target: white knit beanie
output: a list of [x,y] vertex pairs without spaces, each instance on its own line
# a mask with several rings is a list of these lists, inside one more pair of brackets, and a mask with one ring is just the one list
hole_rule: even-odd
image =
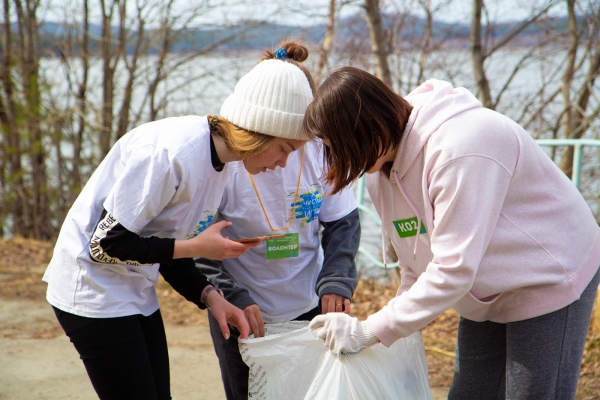
[[259,63],[248,73],[239,80],[235,86],[233,93],[228,96],[221,108],[220,115],[233,124],[247,130],[273,136],[291,139],[308,140],[302,130],[302,123],[306,109],[313,98],[312,92],[308,79],[302,70],[293,64],[277,59],[269,59]]

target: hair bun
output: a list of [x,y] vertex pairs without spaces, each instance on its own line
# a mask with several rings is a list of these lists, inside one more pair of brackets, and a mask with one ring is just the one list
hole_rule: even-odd
[[287,54],[288,58],[289,58],[297,62],[301,62],[305,61],[308,57],[309,53],[308,49],[303,45],[294,41],[284,42],[281,47],[286,49]]
[[[279,48],[285,49],[286,53],[288,59],[301,63],[307,59],[309,55],[309,52],[306,46],[298,41],[294,40],[285,40],[281,42]],[[269,59],[275,58],[276,51],[266,50],[261,60],[263,61]]]

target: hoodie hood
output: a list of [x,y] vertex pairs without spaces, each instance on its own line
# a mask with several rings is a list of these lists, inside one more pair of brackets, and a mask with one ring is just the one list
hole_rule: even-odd
[[483,106],[471,92],[462,87],[454,88],[450,83],[435,79],[429,79],[409,94],[405,98],[413,107],[411,114],[402,138],[398,152],[392,167],[401,182],[410,170],[416,160],[418,155],[429,138],[441,125],[451,118],[465,111]]

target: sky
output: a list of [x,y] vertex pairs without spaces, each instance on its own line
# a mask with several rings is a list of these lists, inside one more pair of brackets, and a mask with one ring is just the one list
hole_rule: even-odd
[[[295,25],[307,25],[326,22],[330,0],[255,0],[249,1],[239,0],[234,2],[226,11],[228,18],[262,18],[266,17],[274,22],[278,22]],[[497,22],[504,22],[526,18],[535,8],[539,8],[550,2],[558,3],[551,11],[555,14],[565,14],[565,0],[486,0],[485,4],[489,17]],[[466,22],[470,20],[473,0],[430,0],[432,7],[438,9],[434,18],[447,22]],[[422,16],[426,15],[422,8],[418,6],[418,0],[379,0],[384,10],[393,13],[400,11],[409,12]],[[341,8],[340,13],[342,17],[360,13],[363,0],[344,0],[337,3],[345,3]]]
[[[234,23],[242,19],[267,20],[277,23],[304,26],[326,23],[330,0],[176,0],[172,0],[174,10],[184,16],[191,15],[191,8],[195,6],[197,15],[194,19],[196,26]],[[526,18],[531,12],[532,8],[538,7],[549,2],[556,2],[557,6],[552,8],[553,14],[565,14],[565,0],[486,0],[485,5],[490,19],[496,22],[504,22]],[[472,0],[429,0],[435,10],[434,20],[457,23],[469,23],[471,16]],[[76,14],[82,0],[43,0],[39,16],[41,20],[65,21],[65,10]],[[406,12],[424,16],[424,11],[418,4],[418,0],[380,0],[383,10],[391,13]],[[338,4],[344,3],[340,10],[340,17],[355,15],[361,12],[361,5],[365,0],[338,0]],[[144,3],[146,0],[126,0],[130,8],[135,7],[136,3]],[[97,8],[97,2],[90,1],[90,7]],[[93,20],[100,21],[97,11]],[[148,11],[156,14],[156,9]],[[165,3],[167,0],[156,0]],[[151,5],[152,0],[146,2]]]

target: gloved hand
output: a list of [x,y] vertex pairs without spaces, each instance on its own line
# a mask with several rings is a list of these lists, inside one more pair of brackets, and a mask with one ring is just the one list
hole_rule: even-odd
[[353,353],[358,353],[361,349],[369,347],[379,342],[378,339],[365,321],[360,321],[355,317],[351,317],[347,314],[335,312],[317,316],[309,323],[308,328],[310,331],[317,330],[317,336],[321,339],[334,355],[338,356],[342,354]]

